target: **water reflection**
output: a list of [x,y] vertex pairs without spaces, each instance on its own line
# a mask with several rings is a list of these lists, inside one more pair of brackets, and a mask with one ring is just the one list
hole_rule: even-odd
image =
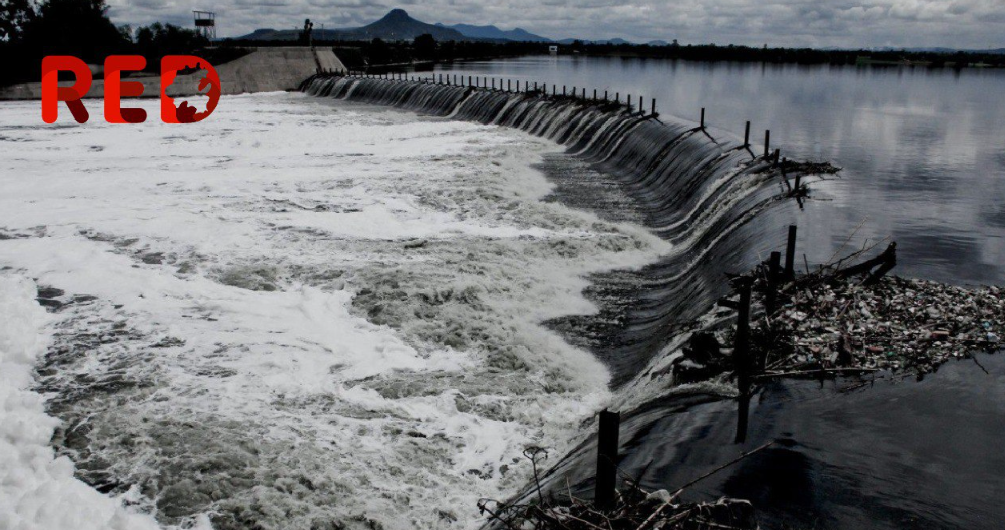
[[852,249],[888,236],[897,240],[901,258],[898,273],[957,283],[1003,283],[1005,279],[1005,252],[1001,242],[1005,234],[1005,106],[999,103],[1005,88],[1005,72],[997,70],[931,70],[923,68],[885,68],[678,62],[674,61],[546,56],[440,66],[438,71],[504,77],[532,82],[595,88],[625,95],[656,97],[659,111],[698,120],[700,108],[706,107],[708,124],[741,135],[745,120],[753,121],[752,139],[763,139],[763,129],[771,129],[774,146],[781,147],[785,156],[831,161],[844,168],[841,178],[817,187],[816,201],[802,211],[793,208],[788,214],[801,226],[802,248],[811,264],[828,260],[845,242]]

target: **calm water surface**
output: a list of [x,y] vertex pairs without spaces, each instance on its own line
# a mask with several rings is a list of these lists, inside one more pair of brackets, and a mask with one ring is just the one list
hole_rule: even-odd
[[599,89],[600,93],[642,95],[657,100],[657,111],[697,121],[702,107],[706,107],[708,125],[742,136],[745,120],[752,120],[752,140],[761,145],[765,129],[772,130],[772,146],[781,148],[784,157],[829,161],[845,169],[838,179],[815,187],[815,199],[803,210],[790,213],[801,229],[801,249],[812,263],[826,262],[848,241],[844,252],[887,237],[899,243],[899,274],[964,284],[1005,282],[1005,104],[1005,70],[929,70],[921,68],[885,68],[706,63],[653,60],[545,56],[438,66],[437,72],[502,77],[525,81]]

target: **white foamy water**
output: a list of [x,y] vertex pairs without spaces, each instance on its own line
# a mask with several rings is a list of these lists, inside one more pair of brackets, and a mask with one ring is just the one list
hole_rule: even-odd
[[[67,305],[17,332],[45,336],[34,378],[0,379],[4,392],[32,390],[46,398],[46,410],[32,413],[39,423],[61,420],[52,444],[75,464],[75,475],[107,494],[89,491],[112,509],[154,515],[162,526],[212,523],[217,528],[473,528],[482,522],[476,504],[480,497],[504,498],[527,483],[531,465],[520,453],[533,444],[563,455],[582,424],[608,402],[607,372],[599,362],[540,325],[545,319],[595,310],[581,295],[588,273],[644,265],[668,250],[666,244],[635,225],[611,223],[544,199],[551,186],[532,166],[555,145],[516,131],[277,93],[223,98],[210,119],[189,125],[103,123],[95,110],[89,124],[41,125],[37,102],[0,105],[0,277],[23,292],[27,277],[65,292],[56,298]],[[16,507],[46,500],[9,478],[35,464],[14,459],[0,482],[0,519],[14,528],[57,528]],[[39,445],[39,435],[25,443],[5,431],[5,443]],[[73,469],[64,458],[55,472],[65,479]],[[156,101],[141,104],[156,118]]]

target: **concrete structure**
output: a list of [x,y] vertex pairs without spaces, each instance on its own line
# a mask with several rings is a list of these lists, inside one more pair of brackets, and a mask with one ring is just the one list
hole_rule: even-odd
[[[313,50],[308,47],[264,47],[255,49],[249,54],[230,62],[214,66],[220,76],[222,94],[236,94],[254,92],[295,90],[301,82],[319,69],[328,70],[340,70],[345,68],[331,50],[327,48]],[[25,99],[41,99],[41,83],[27,83],[0,89],[0,100]],[[172,96],[181,96],[197,94],[201,75],[197,73],[177,77],[167,93]],[[144,97],[158,97],[160,89],[159,76],[130,77],[125,80],[144,82],[145,87]],[[104,93],[104,80],[95,78],[86,98],[102,98]]]

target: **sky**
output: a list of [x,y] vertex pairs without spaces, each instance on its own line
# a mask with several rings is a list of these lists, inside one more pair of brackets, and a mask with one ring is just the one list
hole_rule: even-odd
[[300,28],[305,18],[311,18],[317,29],[360,26],[375,21],[395,7],[403,8],[413,17],[428,23],[495,25],[503,29],[518,27],[549,38],[605,39],[619,37],[636,42],[678,39],[682,44],[693,43],[827,47],[908,47],[1005,48],[1005,0],[560,0],[392,0],[388,3],[378,0],[108,0],[112,20],[117,24],[144,25],[157,21],[192,26],[191,10],[198,9],[216,11],[219,37],[241,36],[259,28]]

